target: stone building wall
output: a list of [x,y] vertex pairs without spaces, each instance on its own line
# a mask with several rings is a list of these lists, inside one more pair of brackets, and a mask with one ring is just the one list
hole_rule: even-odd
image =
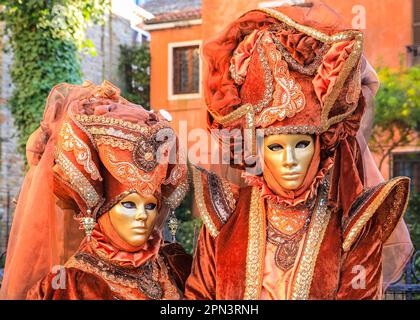
[[16,151],[17,141],[17,132],[14,126],[12,117],[8,108],[4,104],[0,108],[0,255],[6,250],[7,238],[12,219],[12,216],[23,179],[23,173],[25,168],[23,160],[20,154]]
[[123,80],[119,71],[118,66],[120,59],[120,45],[130,45],[134,43],[135,37],[135,32],[130,25],[130,21],[113,14],[108,17],[105,25],[100,26],[98,25],[91,27],[87,32],[86,37],[92,41],[96,51],[96,56],[86,55],[82,55],[82,70],[84,79],[93,81],[95,83],[99,84],[105,79],[115,84],[120,87],[124,85]]
[[[23,159],[21,155],[17,152],[17,133],[13,123],[13,119],[7,105],[7,100],[10,98],[13,88],[10,77],[9,69],[12,62],[13,57],[12,53],[4,50],[6,39],[0,37],[0,255],[5,251],[8,231],[7,221],[11,222],[11,217],[15,205],[13,201],[17,196],[22,182],[25,170]],[[136,38],[136,34],[130,25],[130,21],[114,14],[106,18],[106,23],[102,26],[96,25],[89,28],[87,32],[86,37],[92,41],[96,50],[96,55],[94,56],[83,54],[81,56],[83,78],[99,84],[105,79],[110,81],[116,85],[121,87],[123,84],[123,79],[118,69],[120,53],[120,45],[129,44],[133,44]],[[4,26],[0,24],[0,32]]]

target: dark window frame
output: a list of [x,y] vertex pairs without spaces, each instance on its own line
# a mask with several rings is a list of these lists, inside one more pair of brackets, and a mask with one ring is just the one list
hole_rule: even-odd
[[171,69],[168,75],[169,77],[169,100],[197,98],[201,97],[202,64],[200,54],[201,44],[201,40],[173,43],[169,44],[170,63],[169,68]]
[[391,156],[390,175],[392,177],[403,175],[407,175],[407,170],[410,174],[409,175],[411,179],[411,188],[412,192],[420,192],[420,151],[402,151],[392,152]]

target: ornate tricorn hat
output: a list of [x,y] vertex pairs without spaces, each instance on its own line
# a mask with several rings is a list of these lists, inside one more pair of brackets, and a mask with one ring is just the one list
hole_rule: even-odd
[[100,86],[90,85],[79,88],[87,91],[84,96],[69,102],[67,113],[63,118],[58,136],[55,154],[55,193],[62,200],[72,201],[81,212],[79,216],[86,230],[91,228],[97,218],[130,193],[136,192],[145,197],[156,195],[168,209],[174,209],[179,205],[188,189],[187,168],[178,151],[177,137],[167,121],[160,115],[129,102],[121,97],[119,89],[107,81]]
[[288,133],[316,134],[321,135],[335,125],[351,117],[361,104],[361,60],[363,41],[362,32],[355,30],[346,30],[334,25],[329,25],[305,20],[308,8],[296,7],[282,7],[278,9],[260,9],[249,11],[229,26],[221,36],[204,44],[204,56],[208,63],[208,73],[205,88],[208,117],[210,128],[234,128],[251,129],[244,135],[246,143],[252,147],[255,155],[255,129],[263,129],[265,135]]

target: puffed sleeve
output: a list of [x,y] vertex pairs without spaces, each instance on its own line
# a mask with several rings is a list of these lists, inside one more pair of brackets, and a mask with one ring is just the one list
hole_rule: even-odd
[[60,273],[51,273],[35,284],[28,292],[26,298],[28,300],[113,300],[114,296],[106,282],[98,277],[75,268],[65,268],[60,271],[65,273],[60,280]]
[[215,290],[216,286],[215,250],[215,240],[204,225],[203,225],[198,238],[197,246],[193,261],[191,273],[187,280],[185,291],[184,298],[190,300],[214,300],[216,296]]
[[397,177],[387,182],[368,189],[355,200],[350,211],[350,216],[347,221],[343,221],[343,256],[340,274],[340,283],[337,294],[337,299],[350,299],[354,300],[365,299],[381,299],[383,292],[382,288],[383,246],[392,233],[405,212],[408,200],[409,190],[409,179],[405,177]]

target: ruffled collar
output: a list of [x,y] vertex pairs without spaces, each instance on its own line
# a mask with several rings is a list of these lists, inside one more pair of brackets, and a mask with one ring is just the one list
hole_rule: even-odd
[[137,247],[133,247],[124,242],[116,233],[109,221],[107,213],[106,215],[100,218],[100,222],[94,228],[90,242],[85,238],[82,243],[79,251],[89,252],[97,255],[101,258],[106,260],[113,264],[127,268],[136,268],[140,266],[157,255],[160,249],[162,242],[162,236],[160,231],[155,229],[150,236],[147,242],[143,246]]

